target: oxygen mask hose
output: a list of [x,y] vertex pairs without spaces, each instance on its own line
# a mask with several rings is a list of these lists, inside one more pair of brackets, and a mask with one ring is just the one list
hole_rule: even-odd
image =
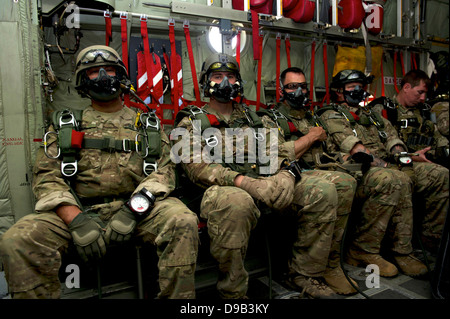
[[125,85],[122,81],[120,84],[121,91],[125,93],[130,93],[135,99],[141,103],[147,108],[148,112],[152,112],[149,106],[138,96],[133,87],[131,83],[126,83]]

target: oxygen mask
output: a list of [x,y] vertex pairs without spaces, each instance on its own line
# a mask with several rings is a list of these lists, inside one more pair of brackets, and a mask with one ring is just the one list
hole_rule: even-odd
[[240,84],[237,80],[234,84],[229,83],[228,77],[225,76],[220,83],[215,83],[217,82],[210,81],[209,88],[209,93],[218,101],[224,103],[230,102],[233,99],[239,95],[240,91]]
[[[302,92],[307,90],[307,84],[305,83],[289,83],[283,87],[283,96],[282,100],[286,100],[289,105],[293,108],[298,109],[305,108],[308,103],[309,103],[309,99],[307,97],[307,93]],[[286,89],[295,89],[295,91],[293,92],[286,92]]]
[[110,101],[118,97],[120,93],[120,81],[118,77],[114,76],[108,75],[104,68],[100,68],[97,77],[93,79],[86,79],[83,84],[82,88],[93,100],[105,102]]
[[359,86],[357,86],[351,91],[344,90],[343,93],[346,102],[351,106],[358,106],[360,102],[364,100],[369,97],[369,93],[364,90]]

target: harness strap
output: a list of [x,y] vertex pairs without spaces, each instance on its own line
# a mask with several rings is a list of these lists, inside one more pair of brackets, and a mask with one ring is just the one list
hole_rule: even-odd
[[105,45],[108,46],[111,39],[112,41],[112,29],[111,14],[109,11],[105,11],[104,13],[105,23],[106,34],[105,35]]
[[292,67],[291,66],[290,50],[291,48],[290,38],[289,34],[286,34],[285,39],[285,45],[287,61],[288,68]]
[[192,79],[194,86],[194,92],[196,101],[195,102],[197,106],[199,106],[201,102],[199,87],[197,77],[195,63],[192,47],[190,34],[189,29],[189,21],[185,20],[183,27],[185,35],[187,48],[188,50],[190,65],[191,69]]
[[173,80],[173,85],[171,88],[171,94],[174,112],[174,115],[176,115],[180,109],[179,100],[178,76],[177,63],[176,43],[175,40],[175,20],[172,18],[168,20],[170,45],[171,49],[170,60],[171,67],[170,72],[172,82]]

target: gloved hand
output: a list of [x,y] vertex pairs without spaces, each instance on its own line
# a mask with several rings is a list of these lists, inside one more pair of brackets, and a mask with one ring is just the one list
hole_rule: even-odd
[[91,217],[84,213],[79,213],[68,226],[69,229],[73,238],[74,243],[81,258],[86,262],[93,260],[99,260],[106,254],[106,247],[102,232],[103,231],[100,225]]
[[248,177],[244,177],[240,185],[240,187],[249,193],[254,198],[264,203],[268,206],[275,209],[280,210],[284,209],[292,202],[295,182],[294,176],[290,173],[286,171],[281,171],[277,174],[269,177],[255,179]]
[[131,237],[136,225],[136,217],[127,206],[123,205],[117,213],[113,215],[106,227],[105,240],[108,244],[112,241],[119,243],[127,242]]

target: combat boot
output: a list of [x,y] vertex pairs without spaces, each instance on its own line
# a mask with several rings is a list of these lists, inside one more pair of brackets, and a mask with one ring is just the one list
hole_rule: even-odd
[[289,278],[287,284],[293,289],[301,292],[300,298],[305,296],[309,298],[318,299],[339,299],[338,295],[328,286],[323,282],[323,278],[319,277],[315,278],[302,275],[298,274]]
[[[340,266],[334,267],[336,268],[327,267],[324,273],[323,277],[329,287],[333,289],[336,293],[340,294],[345,295],[356,293],[357,290],[351,285],[358,287],[357,283],[353,279],[349,277],[349,280],[348,280]],[[349,281],[351,279],[352,285]]]
[[393,257],[394,261],[394,262],[403,274],[408,275],[406,276],[416,277],[425,275],[428,271],[427,267],[419,260],[411,254],[409,255],[397,255]]
[[350,248],[347,254],[346,262],[353,266],[366,266],[372,264],[376,264],[379,268],[380,276],[387,277],[392,277],[398,274],[398,270],[396,266],[389,262],[384,259],[381,255],[372,253],[368,253],[363,251]]

